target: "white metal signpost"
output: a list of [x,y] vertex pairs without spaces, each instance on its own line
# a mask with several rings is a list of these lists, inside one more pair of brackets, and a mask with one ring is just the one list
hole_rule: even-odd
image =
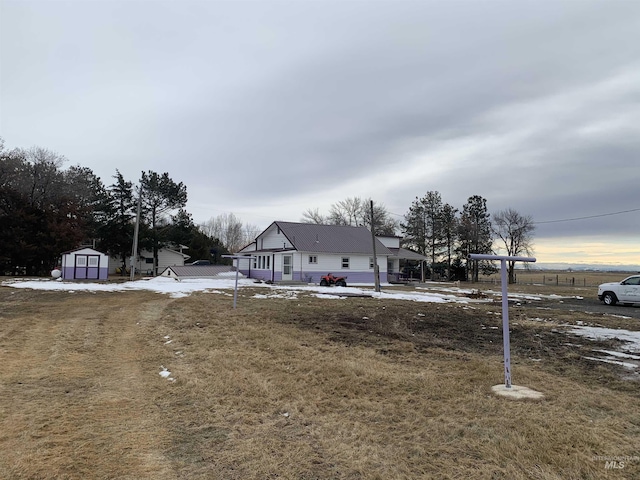
[[507,261],[536,262],[536,258],[531,257],[511,256],[480,254],[470,254],[468,259],[475,260],[501,261],[501,267],[502,310],[503,328],[504,364],[505,383],[503,387],[499,386],[494,387],[494,391],[497,393],[518,398],[539,398],[543,395],[525,387],[513,386],[511,380],[510,349],[509,319],[508,306],[507,275]]
[[256,257],[237,255],[222,255],[223,258],[230,258],[236,261],[236,274],[235,278],[234,299],[233,307],[235,310],[237,303],[238,283],[239,267],[239,263],[241,259],[245,259],[250,261]]

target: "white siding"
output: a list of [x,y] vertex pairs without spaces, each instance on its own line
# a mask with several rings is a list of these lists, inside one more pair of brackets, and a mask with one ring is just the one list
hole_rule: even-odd
[[251,252],[256,250],[256,243],[251,243],[239,251],[238,253],[244,253]]
[[[371,255],[339,254],[301,253],[296,253],[294,256],[294,271],[306,273],[313,272],[320,272],[324,274],[330,273],[337,274],[341,272],[356,271],[373,271],[373,269],[369,268]],[[377,261],[380,273],[387,273],[387,256],[377,256]],[[342,257],[349,257],[349,269],[342,268]],[[318,264],[309,264],[309,256],[317,256]]]
[[257,249],[260,250],[267,249],[288,248],[292,248],[292,246],[283,233],[278,233],[278,228],[274,225],[257,238]]
[[171,250],[167,249],[163,249],[158,251],[158,273],[162,272],[166,267],[173,266],[183,266],[185,262],[185,257],[181,253]]

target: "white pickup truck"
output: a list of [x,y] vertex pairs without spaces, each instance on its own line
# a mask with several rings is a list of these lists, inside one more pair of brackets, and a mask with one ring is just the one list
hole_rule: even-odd
[[619,302],[625,304],[629,304],[640,303],[640,275],[633,275],[619,282],[601,284],[598,288],[598,299],[604,302],[605,305],[614,305]]

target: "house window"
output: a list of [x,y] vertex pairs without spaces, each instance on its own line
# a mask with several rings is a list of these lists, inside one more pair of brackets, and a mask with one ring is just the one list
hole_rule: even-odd
[[317,256],[315,255],[310,255],[309,258],[309,264],[317,264]]
[[270,267],[270,256],[267,256],[266,259],[266,268],[269,269]]
[[344,269],[348,269],[349,267],[350,260],[349,257],[342,257],[341,262],[341,267]]
[[373,257],[369,257],[369,269],[373,269],[374,268],[374,264]]
[[256,269],[257,269],[257,259],[258,258],[254,257],[253,262],[253,268]]
[[154,257],[148,258],[149,257],[145,258],[145,263],[148,264],[153,264],[154,259],[152,258]]

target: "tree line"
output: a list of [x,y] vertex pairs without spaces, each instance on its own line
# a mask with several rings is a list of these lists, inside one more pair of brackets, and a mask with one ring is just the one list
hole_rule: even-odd
[[[432,278],[478,281],[480,274],[492,274],[497,268],[489,261],[468,260],[469,253],[490,254],[501,252],[511,256],[531,255],[533,250],[532,242],[535,225],[531,216],[523,215],[511,208],[490,214],[487,207],[487,200],[479,195],[470,196],[461,210],[443,201],[439,191],[429,191],[424,196],[415,198],[407,212],[400,221],[392,218],[392,214],[381,204],[374,204],[373,211],[370,207],[371,200],[353,197],[331,204],[328,214],[321,214],[318,209],[308,209],[302,214],[301,222],[324,224],[366,226],[375,231],[376,235],[395,235],[399,232],[402,237],[402,246],[425,256],[429,259],[423,271]],[[509,283],[515,282],[514,270],[515,262],[508,262]]]
[[[57,264],[60,254],[83,245],[90,245],[118,259],[123,267],[131,253],[138,206],[140,210],[139,250],[153,251],[154,267],[158,266],[158,252],[161,248],[185,246],[192,259],[207,259],[215,263],[223,263],[222,255],[237,251],[254,240],[260,232],[256,226],[244,223],[232,213],[222,214],[199,225],[194,224],[191,214],[186,211],[187,187],[181,182],[176,182],[165,172],[143,171],[136,185],[117,170],[110,185],[106,185],[89,168],[78,165],[63,169],[66,158],[56,153],[40,147],[6,150],[0,137],[0,273],[37,275],[46,274]],[[429,258],[424,271],[433,277],[478,281],[479,274],[490,274],[496,269],[491,262],[467,261],[470,253],[492,253],[499,249],[509,255],[532,255],[533,218],[510,209],[489,215],[486,199],[478,195],[470,196],[461,210],[443,201],[439,192],[430,190],[422,197],[416,197],[400,221],[381,204],[357,197],[350,197],[332,204],[327,215],[310,208],[303,212],[301,221],[309,223],[361,226],[372,228],[377,235],[402,235],[402,246]],[[514,282],[514,263],[509,261],[509,281]]]
[[0,137],[0,275],[12,274],[45,275],[56,265],[62,253],[84,245],[89,245],[118,259],[124,268],[126,259],[131,256],[135,223],[139,203],[140,211],[139,250],[153,251],[154,267],[158,265],[158,251],[165,247],[187,247],[186,253],[193,259],[209,259],[216,263],[223,263],[221,256],[237,250],[255,238],[257,227],[242,224],[232,213],[210,218],[204,225],[195,225],[191,215],[185,208],[187,201],[187,187],[181,182],[176,182],[165,172],[143,171],[136,185],[117,170],[110,185],[106,185],[88,168],[77,165],[62,169],[66,159],[57,153],[40,147],[6,150]]

